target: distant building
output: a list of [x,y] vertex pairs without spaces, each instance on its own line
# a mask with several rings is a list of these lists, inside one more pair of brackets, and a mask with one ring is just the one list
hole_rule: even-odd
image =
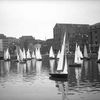
[[4,53],[4,49],[5,51],[8,47],[8,39],[6,38],[4,39],[0,39],[0,58],[3,57]]
[[20,47],[23,48],[25,48],[27,50],[30,43],[34,45],[36,41],[34,40],[36,39],[31,36],[23,36],[19,38],[20,43]]
[[88,38],[90,34],[89,33],[89,25],[87,24],[56,24],[54,28],[53,27],[54,40],[54,44],[55,44],[54,48],[57,52],[60,48],[61,50],[61,47],[63,39],[64,34],[66,33],[66,52],[74,52],[75,48],[76,41],[79,45],[80,45],[82,50],[83,50],[83,48],[84,44],[88,45],[89,43],[89,42]]
[[[42,43],[41,49],[41,53],[44,54],[49,53],[50,48],[52,45],[53,49],[54,49],[54,39],[48,39]],[[55,51],[56,50],[54,50],[54,51]]]
[[92,53],[97,53],[98,52],[98,48],[100,44],[100,23],[95,23],[97,24],[90,25],[90,39],[89,39],[91,50]]
[[7,37],[3,34],[0,34],[0,39],[5,39]]

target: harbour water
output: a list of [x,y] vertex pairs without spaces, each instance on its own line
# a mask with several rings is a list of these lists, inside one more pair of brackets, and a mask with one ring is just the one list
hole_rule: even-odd
[[[93,59],[89,61],[83,61],[83,63],[81,67],[79,68],[69,67],[68,70],[68,81],[63,81],[51,80],[49,77],[49,72],[54,72],[57,66],[57,61],[55,60],[50,60],[46,58],[45,60],[45,57],[42,61],[30,60],[26,62],[28,63],[22,64],[11,61],[8,62],[0,61],[0,100],[100,100],[100,64],[97,64],[95,59]],[[68,59],[68,63],[72,63],[72,59]]]

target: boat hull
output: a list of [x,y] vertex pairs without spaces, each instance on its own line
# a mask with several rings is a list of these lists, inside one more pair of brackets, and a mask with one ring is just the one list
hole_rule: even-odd
[[42,59],[35,59],[38,61],[42,61]]
[[90,58],[88,57],[84,57],[80,59],[84,60],[90,60]]
[[97,63],[100,63],[100,58],[98,61],[97,59]]
[[49,73],[50,77],[55,78],[60,78],[61,79],[66,78],[67,79],[68,78],[68,74],[64,74],[54,73]]
[[79,64],[73,63],[75,64],[70,64],[69,67],[81,67],[81,64]]
[[61,78],[49,77],[50,80],[57,81],[62,81],[63,82],[68,81],[68,78]]
[[56,59],[53,57],[49,57],[50,60]]

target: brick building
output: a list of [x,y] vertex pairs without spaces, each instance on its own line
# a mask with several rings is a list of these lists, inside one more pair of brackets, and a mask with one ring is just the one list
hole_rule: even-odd
[[90,25],[90,38],[89,39],[91,50],[92,53],[97,53],[98,52],[98,48],[100,44],[100,23],[95,23],[97,24]]
[[89,25],[87,24],[56,24],[54,28],[53,27],[54,41],[55,47],[54,45],[54,50],[58,51],[61,47],[62,42],[63,40],[63,36],[66,31],[66,52],[74,52],[75,48],[76,41],[80,46],[82,51],[83,51],[83,47],[85,43],[88,47],[89,42],[88,37],[90,37],[89,34],[90,36],[89,32],[90,34],[89,30],[90,32],[89,27]]

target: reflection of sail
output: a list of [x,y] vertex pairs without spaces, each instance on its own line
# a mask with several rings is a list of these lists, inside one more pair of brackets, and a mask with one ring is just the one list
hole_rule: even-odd
[[36,61],[34,58],[32,61],[32,66],[35,67]]
[[17,64],[17,73],[21,72],[20,71],[20,66],[18,62]]
[[53,73],[54,73],[54,70],[55,60],[50,60],[50,72]]
[[88,61],[84,61],[85,73],[86,77],[88,73]]
[[22,64],[21,66],[23,67],[23,73],[26,73],[26,64]]
[[81,77],[81,68],[75,68],[75,71],[77,83],[79,86],[79,82]]
[[67,97],[68,89],[68,82],[64,82],[58,81],[57,80],[56,85],[58,88],[59,92],[61,92],[62,96],[62,100],[68,100],[68,95]]
[[3,63],[1,60],[0,65],[0,77],[4,74],[4,70]]
[[31,60],[28,60],[27,63],[27,71],[30,72],[31,68]]
[[98,64],[98,65],[99,75],[100,73],[100,64]]
[[40,75],[41,71],[42,63],[41,61],[36,61],[36,71],[37,75]]
[[6,74],[7,73],[9,73],[10,67],[10,62],[4,62],[4,66]]

